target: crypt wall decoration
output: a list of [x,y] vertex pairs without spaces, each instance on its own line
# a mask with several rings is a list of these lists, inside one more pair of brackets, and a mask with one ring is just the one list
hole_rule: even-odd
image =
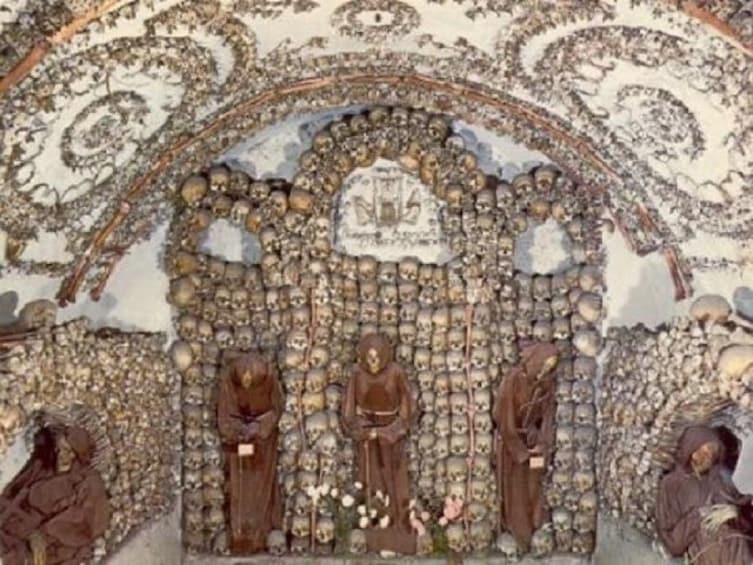
[[[410,436],[409,458],[419,554],[492,550],[500,520],[493,465],[492,393],[502,375],[517,363],[520,346],[533,341],[553,342],[561,353],[556,375],[557,404],[555,456],[546,478],[546,495],[554,523],[535,533],[531,551],[538,555],[559,552],[591,553],[594,547],[597,505],[594,468],[596,438],[593,384],[600,345],[602,302],[601,195],[582,189],[551,165],[543,165],[506,182],[484,173],[445,117],[414,109],[378,107],[334,121],[314,136],[311,148],[302,154],[292,182],[281,179],[253,180],[241,171],[219,164],[187,178],[176,189],[176,214],[170,229],[166,259],[179,339],[171,347],[183,380],[183,530],[185,546],[194,553],[228,553],[220,447],[214,418],[218,365],[233,350],[258,349],[280,372],[286,402],[280,419],[279,474],[284,500],[284,530],[270,532],[268,550],[273,553],[318,554],[365,551],[359,517],[342,504],[345,495],[352,497],[353,448],[340,429],[338,416],[343,387],[350,374],[360,336],[375,331],[388,335],[417,395],[419,419]],[[372,256],[351,256],[333,249],[333,236],[339,220],[336,195],[348,180],[378,162],[392,162],[430,188],[437,200],[438,222],[452,255],[444,264],[427,264],[411,256],[381,261]],[[574,266],[552,275],[517,272],[513,263],[516,238],[526,229],[553,218],[562,225],[572,243]],[[258,235],[263,254],[258,264],[242,264],[199,253],[198,246],[208,225],[222,217]],[[410,197],[384,209],[390,221],[410,219]],[[452,496],[465,502],[447,519],[447,499]],[[502,551],[515,553],[503,536]]]
[[753,405],[753,326],[734,314],[728,302],[721,296],[703,295],[694,302],[688,315],[680,316],[652,331],[642,326],[610,329],[607,344],[609,355],[601,385],[598,417],[600,436],[597,468],[602,509],[650,536],[655,536],[655,498],[660,478],[673,467],[675,454],[683,429],[695,425],[726,425],[739,437],[747,435],[753,427],[750,411]]

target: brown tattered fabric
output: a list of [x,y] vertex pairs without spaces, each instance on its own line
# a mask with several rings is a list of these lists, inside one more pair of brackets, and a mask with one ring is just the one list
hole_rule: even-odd
[[[389,496],[389,508],[390,524],[387,528],[371,529],[366,532],[368,548],[373,551],[386,550],[412,555],[416,550],[416,539],[409,520],[410,484],[405,450],[406,438],[414,419],[415,406],[409,383],[402,368],[393,361],[392,349],[387,338],[380,334],[370,334],[362,337],[357,350],[359,362],[348,383],[341,409],[343,430],[355,440],[357,469],[359,480],[373,493],[378,490]],[[379,357],[379,368],[376,373],[368,369],[367,356],[370,350],[375,350]]]
[[505,376],[500,386],[493,415],[497,428],[496,442],[498,491],[502,498],[501,516],[504,526],[510,531],[522,550],[528,551],[533,533],[549,519],[543,489],[543,480],[550,462],[554,440],[554,425],[556,408],[555,381],[552,367],[542,374],[547,360],[558,357],[558,350],[553,344],[533,344],[521,352],[521,362]]
[[[59,430],[43,429],[37,437],[37,444],[29,462],[4,490],[0,499],[0,560],[5,565],[25,565],[33,562],[32,539],[38,538],[38,546],[43,546],[44,561],[45,565],[78,565],[91,559],[93,542],[106,531],[110,517],[110,507],[104,483],[98,472],[90,466],[95,450],[93,439],[84,428],[73,426]],[[62,433],[75,454],[70,470],[64,472],[58,471],[54,440]]]
[[[283,408],[283,394],[276,374],[262,357],[256,354],[245,354],[230,361],[223,369],[219,384],[217,415],[219,432],[223,445],[226,465],[227,503],[227,513],[229,517],[229,539],[231,551],[236,554],[248,554],[264,551],[269,530],[282,527],[282,504],[277,475],[277,447],[278,431],[277,424]],[[247,371],[254,376],[247,388],[241,382],[241,376]]]
[[[751,546],[753,526],[750,520],[752,498],[739,492],[731,481],[729,470],[725,464],[724,445],[719,436],[712,428],[696,426],[684,430],[676,455],[676,467],[663,478],[659,485],[656,508],[656,523],[659,537],[673,556],[680,557],[687,553],[694,565],[750,565],[753,561]],[[703,527],[703,512],[715,504],[729,504],[738,507],[738,516],[722,524],[713,532]],[[704,473],[696,473],[691,466],[691,458],[694,452],[707,443],[716,444],[718,449],[717,459],[712,467]]]

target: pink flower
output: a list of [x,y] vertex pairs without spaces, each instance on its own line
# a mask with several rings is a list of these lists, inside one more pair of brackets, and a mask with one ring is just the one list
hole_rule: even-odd
[[457,519],[462,513],[463,505],[463,501],[460,499],[456,499],[449,496],[445,500],[445,504],[443,512],[444,517],[449,521]]
[[423,523],[419,520],[415,518],[412,518],[410,522],[411,526],[416,532],[418,536],[422,536],[426,534],[426,530]]
[[421,520],[425,523],[429,521],[430,517],[430,513],[427,511],[422,511],[420,515]]
[[448,522],[449,522],[447,518],[443,516],[438,520],[439,525],[443,527],[447,526]]

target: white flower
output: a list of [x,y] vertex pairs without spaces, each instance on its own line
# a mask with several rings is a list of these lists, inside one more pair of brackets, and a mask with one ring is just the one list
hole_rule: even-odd
[[339,495],[339,490],[336,488],[332,488],[329,493],[332,498],[337,498]]
[[365,505],[359,505],[357,508],[357,510],[358,514],[362,516],[366,516],[366,509]]
[[363,489],[363,485],[361,482],[356,481],[353,485],[356,490],[361,490]]
[[369,517],[373,519],[377,517],[377,510],[375,509],[370,509],[369,513]]
[[379,490],[378,489],[375,493],[375,498],[381,501],[385,500],[384,499],[384,494]]
[[385,495],[384,501],[384,505],[385,507],[389,507],[389,503],[390,499],[389,500],[389,495]]
[[369,525],[369,520],[366,516],[362,516],[359,520],[358,524],[361,529],[366,529]]
[[341,499],[342,505],[345,508],[349,508],[353,505],[355,501],[354,497],[349,494],[345,494]]
[[311,498],[318,498],[318,491],[317,487],[313,486],[309,486],[306,490],[306,494]]
[[416,499],[410,499],[408,508],[410,509],[414,509],[416,505]]
[[319,486],[319,492],[322,496],[326,496],[329,493],[330,489],[330,485],[329,485],[325,483]]
[[384,528],[383,529],[388,527],[390,523],[390,517],[389,515],[385,515],[379,520],[379,524],[380,528]]

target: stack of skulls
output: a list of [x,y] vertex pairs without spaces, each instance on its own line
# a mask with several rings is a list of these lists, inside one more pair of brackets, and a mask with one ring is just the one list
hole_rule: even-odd
[[124,333],[113,330],[89,331],[87,319],[78,319],[64,324],[38,330],[15,344],[4,354],[0,377],[3,383],[0,404],[0,455],[18,437],[19,433],[33,425],[37,415],[44,414],[72,421],[79,412],[86,417],[79,423],[87,428],[97,442],[96,466],[102,475],[113,512],[108,529],[97,543],[96,554],[98,559],[113,551],[130,533],[171,508],[176,489],[175,474],[178,459],[175,447],[179,437],[179,418],[171,417],[178,392],[178,378],[166,362],[163,336],[154,334]]
[[731,315],[731,309],[724,298],[712,294],[697,298],[687,316],[680,317],[652,332],[642,326],[609,330],[610,358],[605,372],[602,399],[599,406],[600,449],[598,467],[602,504],[614,515],[647,533],[653,533],[655,495],[659,477],[673,465],[673,457],[680,434],[686,426],[706,422],[710,424],[729,423],[736,430],[749,427],[753,376],[753,331]]

